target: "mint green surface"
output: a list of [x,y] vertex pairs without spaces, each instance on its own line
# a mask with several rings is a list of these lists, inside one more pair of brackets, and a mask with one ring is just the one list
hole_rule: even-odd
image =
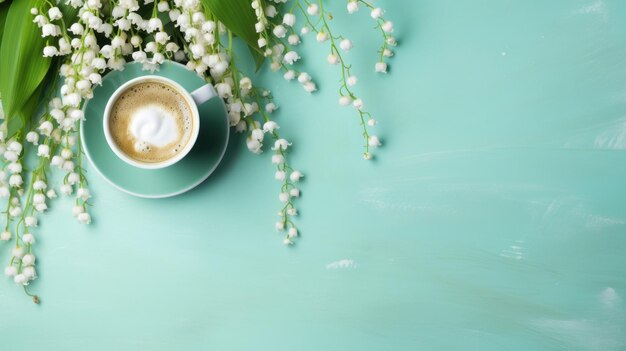
[[84,105],[86,120],[80,125],[86,153],[94,168],[115,186],[126,192],[137,196],[155,198],[178,195],[195,187],[208,177],[216,168],[224,155],[229,137],[228,121],[224,103],[218,98],[210,100],[198,106],[200,117],[200,130],[196,144],[184,159],[171,166],[155,170],[141,169],[128,164],[115,155],[106,141],[103,129],[103,117],[107,103],[119,86],[134,78],[150,74],[162,76],[173,79],[190,92],[203,86],[205,82],[193,72],[188,71],[182,64],[166,62],[158,71],[152,73],[143,71],[140,64],[128,64],[123,71],[115,71],[105,76],[101,86],[94,89],[94,97]]
[[[395,22],[400,44],[387,76],[373,75],[378,40],[368,13],[345,14],[343,2],[329,3],[344,32],[356,43],[349,57],[360,80],[357,91],[380,122],[377,130],[384,143],[375,162],[362,161],[359,127],[353,110],[337,106],[337,68],[326,65],[326,51],[309,36],[301,50],[304,68],[317,78],[321,91],[313,96],[269,71],[254,80],[272,88],[280,108],[275,115],[283,133],[294,142],[292,162],[306,174],[299,204],[302,237],[294,247],[284,247],[273,229],[279,191],[270,162],[269,150],[260,156],[249,154],[240,135],[233,134],[224,161],[206,182],[184,195],[160,200],[137,199],[112,188],[90,167],[94,221],[90,227],[79,226],[70,216],[71,200],[56,201],[39,226],[37,250],[40,276],[32,288],[42,296],[42,304],[35,307],[11,281],[0,283],[0,350],[39,350],[308,350],[626,350],[626,1],[393,0],[379,2]],[[6,263],[10,248],[0,246],[0,260]]]

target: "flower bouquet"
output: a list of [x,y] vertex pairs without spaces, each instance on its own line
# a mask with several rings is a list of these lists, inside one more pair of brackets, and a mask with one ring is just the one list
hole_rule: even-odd
[[[369,132],[377,123],[356,92],[357,79],[347,58],[354,42],[335,30],[333,16],[327,7],[338,4],[327,4],[321,0],[60,0],[0,0],[0,89],[1,107],[0,144],[3,166],[0,176],[0,197],[6,200],[0,239],[12,246],[11,258],[3,272],[37,302],[40,298],[28,291],[28,284],[36,278],[34,247],[39,216],[46,211],[48,202],[60,195],[75,197],[72,214],[79,223],[89,224],[91,200],[80,135],[81,121],[87,118],[83,109],[107,72],[124,70],[126,63],[137,62],[147,71],[156,71],[167,60],[181,63],[213,86],[226,105],[229,124],[237,133],[246,133],[245,143],[252,153],[261,154],[265,143],[270,143],[276,180],[280,182],[277,230],[284,232],[283,243],[291,245],[299,233],[293,219],[297,214],[295,199],[301,196],[297,184],[304,175],[293,168],[286,155],[292,144],[279,132],[279,125],[270,118],[277,106],[270,90],[255,85],[250,77],[255,73],[240,69],[242,60],[253,60],[257,70],[268,68],[312,94],[317,88],[312,76],[297,67],[302,58],[296,48],[306,37],[312,37],[328,52],[327,63],[339,67],[339,105],[352,107],[363,138],[363,156],[367,161],[373,157],[372,150],[381,144],[379,138]],[[385,18],[383,10],[367,0],[347,0],[335,9],[372,17],[373,32],[381,43],[372,61],[373,71],[384,74],[395,43],[393,24]],[[61,184],[51,184],[51,171],[63,174]],[[234,45],[238,40],[246,45]]]

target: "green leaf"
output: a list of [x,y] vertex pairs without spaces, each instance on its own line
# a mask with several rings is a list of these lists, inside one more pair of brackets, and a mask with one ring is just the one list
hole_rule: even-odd
[[202,0],[203,5],[221,22],[236,35],[245,41],[248,45],[255,59],[257,70],[261,66],[264,59],[262,55],[254,55],[257,50],[258,42],[258,35],[255,30],[256,16],[249,0]]
[[14,0],[9,9],[6,19],[5,28],[12,29],[3,33],[0,51],[0,91],[4,111],[7,122],[19,112],[40,85],[50,66],[51,59],[41,56],[46,43],[45,39],[41,37],[41,31],[31,19],[30,9],[34,7],[42,8],[42,0]]
[[265,61],[265,57],[262,55],[257,51],[250,47],[249,46],[250,52],[255,62],[256,70],[257,71],[259,71]]
[[230,0],[226,1],[222,0],[202,0],[202,2],[217,19],[221,22],[235,34],[251,45],[257,45],[257,36],[255,29],[256,18],[253,9],[249,0]]
[[32,130],[32,121],[41,116],[40,110],[42,103],[47,103],[52,97],[55,92],[60,88],[58,87],[59,69],[63,60],[57,57],[53,61],[51,67],[42,81],[21,109],[15,114],[14,118],[7,121],[7,138],[9,139],[13,137],[17,131],[24,130]]
[[23,129],[32,118],[40,105],[40,99],[44,84],[41,84],[30,97],[23,106],[11,119],[7,120],[7,138],[11,138],[19,131]]
[[0,4],[0,47],[1,49],[2,40],[2,36],[4,31],[4,27],[7,15],[10,5],[10,3],[6,2]]
[[62,0],[58,2],[57,6],[60,10],[63,16],[63,20],[68,26],[72,23],[74,23],[78,15],[79,9],[71,6],[67,4],[65,0]]

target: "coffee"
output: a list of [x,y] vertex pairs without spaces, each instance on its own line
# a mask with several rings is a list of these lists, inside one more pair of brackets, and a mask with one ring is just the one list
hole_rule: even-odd
[[184,95],[168,84],[158,81],[144,81],[129,87],[118,96],[111,109],[109,121],[109,128],[112,139],[121,151],[129,157],[139,162],[150,163],[156,163],[166,161],[174,157],[182,151],[191,138],[194,127],[193,117],[194,111]]

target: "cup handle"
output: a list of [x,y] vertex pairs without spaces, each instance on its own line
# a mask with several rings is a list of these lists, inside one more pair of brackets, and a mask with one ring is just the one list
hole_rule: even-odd
[[212,84],[207,84],[192,92],[191,95],[196,105],[200,105],[217,96],[217,93],[215,89]]

